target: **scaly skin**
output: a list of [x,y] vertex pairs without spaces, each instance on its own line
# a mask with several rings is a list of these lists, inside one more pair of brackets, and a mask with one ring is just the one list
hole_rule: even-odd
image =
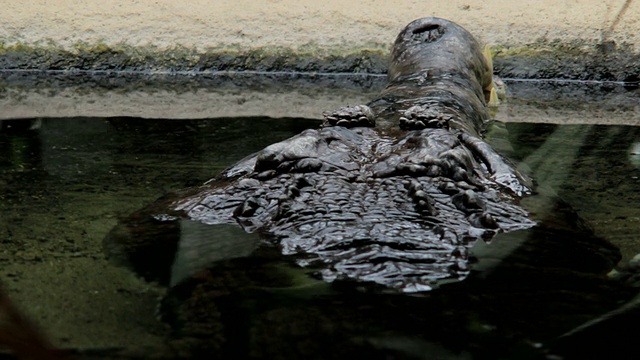
[[428,18],[413,21],[398,35],[392,54],[388,85],[378,98],[367,105],[345,107],[325,114],[325,128],[308,130],[287,140],[272,145],[238,163],[187,196],[155,209],[151,216],[164,223],[188,219],[211,225],[236,224],[248,232],[258,232],[278,246],[283,255],[291,256],[299,266],[314,268],[325,281],[347,280],[367,284],[375,284],[406,292],[429,290],[443,280],[461,280],[469,274],[468,251],[478,240],[488,241],[499,232],[530,228],[535,224],[515,202],[530,189],[524,178],[485,143],[479,135],[488,116],[483,91],[492,84],[491,67],[476,40],[460,26],[442,19]]
[[[188,358],[415,358],[429,356],[504,358],[525,354],[532,341],[546,341],[631,297],[623,284],[604,277],[621,256],[617,249],[585,228],[575,213],[561,200],[538,196],[525,199],[533,209],[545,207],[537,227],[517,203],[529,190],[528,182],[480,137],[487,116],[487,93],[492,86],[490,65],[474,38],[460,27],[445,20],[429,18],[415,21],[402,31],[394,47],[388,86],[377,99],[366,105],[348,106],[325,114],[325,127],[305,131],[246,158],[203,185],[160,200],[122,220],[104,241],[111,258],[128,261],[142,276],[171,284],[158,312],[173,328],[171,347]],[[611,353],[610,326],[603,332],[580,331],[556,343],[584,353],[585,344],[596,344]],[[454,280],[436,292],[409,296],[392,292],[418,292]],[[485,246],[497,233],[530,228]],[[473,244],[477,262],[472,273],[469,269],[469,251]]]

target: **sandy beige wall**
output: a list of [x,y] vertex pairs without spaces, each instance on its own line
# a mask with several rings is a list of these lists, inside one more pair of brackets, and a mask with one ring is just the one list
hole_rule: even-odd
[[[296,49],[323,49],[331,51],[342,49],[387,47],[400,29],[413,19],[426,16],[438,16],[456,21],[488,43],[515,46],[532,43],[540,39],[568,42],[578,39],[598,42],[604,36],[621,43],[638,44],[640,33],[640,0],[544,0],[528,1],[494,0],[478,1],[472,0],[420,1],[394,0],[348,1],[252,0],[163,0],[159,1],[123,0],[100,1],[96,0],[0,0],[0,40],[6,46],[19,43],[27,45],[58,45],[71,48],[78,43],[126,44],[133,46],[154,46],[163,49],[179,45],[200,50],[223,49],[244,49],[275,46]],[[626,3],[627,9],[612,33],[606,32]]]

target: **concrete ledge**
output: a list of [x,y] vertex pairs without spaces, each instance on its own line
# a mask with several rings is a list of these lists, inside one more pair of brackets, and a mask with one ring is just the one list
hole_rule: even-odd
[[322,119],[322,112],[348,104],[368,103],[386,83],[386,76],[317,76],[282,74],[230,74],[211,77],[200,76],[196,77],[164,75],[124,75],[112,76],[101,74],[97,76],[58,74],[60,75],[33,76],[28,73],[14,74],[10,77],[0,72],[0,119],[19,119],[45,117],[122,117],[189,119],[240,117],[257,117]]
[[[148,75],[104,75],[95,76],[46,73],[36,77],[27,72],[9,74],[0,72],[0,121],[14,119],[33,119],[43,117],[122,117],[188,119],[243,117],[299,118],[322,120],[322,112],[348,104],[366,103],[375,98],[386,82],[386,76],[360,75],[263,74],[241,73],[220,74],[216,76]],[[640,105],[637,98],[637,88],[614,83],[590,82],[520,81],[508,80],[507,102],[499,107],[495,119],[507,122],[525,122],[571,124],[640,125]]]
[[638,50],[640,33],[640,1],[628,0],[558,2],[549,0],[522,3],[499,0],[477,2],[453,0],[449,1],[336,1],[313,2],[289,0],[261,1],[228,0],[183,2],[178,0],[154,2],[135,0],[96,1],[59,0],[54,3],[42,0],[28,2],[2,1],[3,11],[0,17],[0,69],[158,71],[206,72],[224,70],[384,73],[389,47],[400,29],[413,19],[425,16],[444,17],[460,23],[481,40],[494,46],[497,73],[507,77],[595,79],[635,81],[640,73]]

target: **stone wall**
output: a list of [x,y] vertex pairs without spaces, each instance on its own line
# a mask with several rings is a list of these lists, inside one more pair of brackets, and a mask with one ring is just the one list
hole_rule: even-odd
[[223,70],[295,71],[384,73],[389,47],[399,30],[413,19],[425,16],[443,17],[460,23],[483,41],[492,45],[497,60],[496,69],[503,76],[517,77],[628,80],[639,72],[637,57],[640,32],[640,0],[544,0],[521,2],[502,0],[472,1],[468,0],[430,1],[385,0],[357,1],[238,0],[194,1],[165,0],[161,1],[33,0],[26,2],[0,0],[0,69],[204,72]]

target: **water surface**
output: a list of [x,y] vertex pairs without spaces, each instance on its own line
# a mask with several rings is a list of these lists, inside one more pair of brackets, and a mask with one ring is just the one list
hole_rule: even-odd
[[[0,267],[4,288],[21,309],[36,322],[58,347],[79,350],[81,357],[188,357],[216,350],[230,357],[322,356],[325,344],[333,344],[347,355],[354,351],[379,357],[422,358],[437,356],[444,358],[536,358],[544,355],[538,349],[559,335],[620,305],[634,294],[626,287],[607,279],[605,266],[591,259],[621,255],[621,265],[640,252],[640,241],[636,238],[640,216],[640,129],[634,126],[524,123],[493,124],[488,130],[486,139],[538,182],[538,194],[522,201],[536,219],[549,225],[545,231],[518,233],[476,250],[479,258],[474,277],[419,297],[363,293],[352,287],[331,287],[306,275],[265,247],[253,260],[226,260],[212,268],[213,278],[188,279],[197,263],[177,262],[174,288],[168,292],[164,284],[146,281],[129,269],[106,261],[101,241],[121,219],[171,191],[200,184],[243,157],[268,145],[320,124],[314,119],[226,118],[187,120],[124,118],[41,118],[2,121],[0,135]],[[183,243],[176,259],[186,258],[193,249],[214,257],[228,244],[219,239],[216,252]],[[190,239],[242,237],[235,232],[210,234],[206,228],[189,228]],[[254,253],[259,239],[247,238],[240,244]],[[515,101],[503,119],[518,117]],[[630,119],[637,115],[627,108]]]

